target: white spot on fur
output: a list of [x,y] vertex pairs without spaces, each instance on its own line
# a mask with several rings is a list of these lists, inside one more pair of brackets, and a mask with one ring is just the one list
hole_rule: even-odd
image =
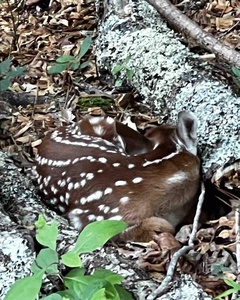
[[146,161],[141,165],[144,167],[145,167],[152,164],[158,164],[164,160],[167,160],[173,157],[178,154],[179,154],[179,151],[175,151],[177,152],[174,152],[160,159],[159,159],[152,161]]
[[103,157],[101,157],[97,160],[102,163],[106,163],[107,161],[107,159]]
[[104,217],[102,216],[97,216],[96,219],[96,221],[100,221],[104,220]]
[[52,166],[51,165],[53,164],[53,160],[51,159],[48,160],[48,165]]
[[87,202],[90,202],[94,200],[98,200],[102,197],[103,193],[102,191],[96,191],[96,192],[87,197]]
[[111,217],[110,216],[109,220],[121,220],[122,218],[122,216],[118,215],[115,216]]
[[111,213],[115,213],[119,212],[119,208],[115,208],[111,210]]
[[84,205],[87,203],[87,198],[86,197],[82,197],[80,200],[80,202],[83,206]]
[[91,221],[95,221],[96,220],[96,216],[92,214],[88,216],[88,220]]
[[86,175],[86,179],[89,180],[90,180],[94,178],[94,174],[92,173],[87,173]]
[[127,185],[127,182],[122,180],[117,181],[115,182],[115,186],[123,186]]
[[113,189],[109,187],[105,189],[104,194],[105,195],[111,194],[113,190]]
[[66,184],[66,180],[64,179],[62,180],[61,181],[59,185],[61,186],[59,187],[64,187]]
[[72,162],[72,164],[76,164],[75,163],[79,162],[79,158],[75,158]]
[[58,199],[56,198],[52,198],[50,201],[51,204],[54,205],[58,203]]
[[103,171],[104,170],[100,169],[96,172],[98,173],[102,173]]
[[113,167],[119,167],[120,165],[120,163],[113,163]]
[[121,204],[125,204],[128,203],[129,199],[130,198],[126,196],[121,198],[119,199],[121,200],[119,200]]
[[51,186],[51,192],[52,190],[53,194],[57,194],[58,190],[54,187],[54,185]]
[[71,181],[68,185],[68,189],[69,191],[73,189],[73,185],[74,186],[72,182]]
[[133,164],[129,164],[128,167],[130,169],[134,168],[136,166]]
[[167,182],[167,184],[174,184],[184,181],[187,177],[186,173],[181,171],[180,171],[176,173],[170,177],[168,177]]
[[139,183],[144,180],[143,179],[142,177],[141,177],[137,177],[133,179],[132,182],[135,183]]
[[74,185],[74,189],[79,189],[80,187],[80,183],[78,182],[77,181]]
[[69,204],[70,194],[71,193],[66,192],[65,197],[65,203],[68,205]]
[[83,179],[83,181],[82,179],[80,183],[81,187],[84,187],[86,183],[86,179]]

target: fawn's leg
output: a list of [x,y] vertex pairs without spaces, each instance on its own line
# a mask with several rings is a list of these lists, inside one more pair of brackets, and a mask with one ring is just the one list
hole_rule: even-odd
[[168,232],[174,235],[175,231],[175,230],[173,226],[167,221],[163,218],[159,217],[151,217],[145,219],[141,222],[135,225],[131,226],[128,227],[124,232],[119,235],[119,239],[123,241],[129,241],[127,240],[136,241],[147,242],[151,240],[152,240],[154,235],[163,232]]

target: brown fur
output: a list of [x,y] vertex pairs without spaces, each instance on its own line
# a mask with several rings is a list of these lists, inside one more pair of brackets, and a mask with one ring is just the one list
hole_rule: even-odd
[[[77,137],[68,132],[68,128],[64,127],[58,129],[58,136],[71,142],[80,142],[83,132],[93,136],[92,140],[97,143],[116,153],[109,153],[100,149],[86,146],[70,145],[59,142],[51,138],[51,134],[47,135],[38,149],[40,156],[50,159],[60,161],[74,160],[80,157],[87,157],[91,156],[95,159],[94,163],[86,159],[64,166],[51,166],[37,162],[36,171],[44,178],[51,176],[50,182],[46,184],[40,181],[48,194],[42,199],[57,210],[60,204],[64,209],[64,214],[69,217],[73,224],[76,216],[71,214],[74,209],[79,208],[89,212],[78,214],[82,225],[80,229],[89,223],[89,215],[97,216],[104,215],[105,220],[119,214],[129,225],[129,229],[120,236],[124,239],[141,240],[149,240],[154,232],[165,231],[172,232],[192,211],[195,207],[199,188],[200,170],[200,163],[198,158],[183,146],[196,148],[195,131],[191,132],[191,127],[186,129],[184,125],[185,118],[193,122],[192,127],[196,127],[195,120],[191,114],[185,113],[180,118],[178,127],[166,125],[150,129],[144,138],[138,133],[134,133],[134,139],[140,147],[147,148],[142,155],[142,149],[134,150],[137,156],[123,156],[118,150],[122,141],[126,148],[133,143],[133,138],[127,138],[128,128],[125,138],[124,127],[121,127],[121,135],[116,130],[116,123],[111,124],[104,122],[100,125],[110,127],[100,136],[102,140],[107,131],[110,135],[105,139],[113,141],[113,145],[108,145],[100,139],[96,140],[96,134],[86,121],[81,128],[81,124]],[[64,179],[74,183],[81,182],[80,173],[94,174],[94,178],[86,181],[85,187],[68,190],[66,186],[60,187],[58,181]],[[91,195],[96,191],[102,191],[112,187],[112,193],[102,195],[100,199],[81,204],[80,199]],[[176,144],[177,140],[181,140],[181,149],[178,154],[158,162],[161,159],[177,151]],[[59,200],[67,191],[70,195],[69,204]],[[103,214],[99,207],[101,204],[111,208]],[[119,181],[126,181],[128,185],[118,186],[114,185]],[[143,178],[141,182],[133,183],[133,178]],[[98,158],[106,158],[107,163],[98,162]],[[50,203],[53,198],[58,199],[58,203],[54,205]],[[119,208],[118,212],[112,214],[111,209]],[[120,167],[113,167],[113,163],[120,163]],[[50,189],[52,185],[57,189],[56,193]],[[120,201],[124,197],[128,197],[130,201]],[[135,168],[127,168],[131,164],[135,164]],[[83,141],[90,144],[92,141]],[[145,166],[146,162],[152,162]],[[145,145],[145,138],[148,142]]]

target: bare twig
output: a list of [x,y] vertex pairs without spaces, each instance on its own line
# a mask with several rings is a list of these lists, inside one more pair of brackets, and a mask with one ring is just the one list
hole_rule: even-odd
[[194,240],[197,232],[199,220],[200,215],[205,193],[205,188],[203,183],[202,182],[201,189],[201,194],[200,194],[197,207],[196,212],[193,223],[193,228],[190,236],[189,241],[187,246],[184,246],[176,252],[175,253],[172,258],[168,268],[166,276],[159,287],[151,294],[147,297],[147,300],[154,300],[156,297],[161,295],[169,286],[170,281],[171,281],[178,261],[180,257],[186,253],[194,247]]
[[191,20],[174,6],[170,2],[169,0],[145,0],[150,4],[156,9],[161,16],[165,18],[170,25],[177,31],[181,33],[185,36],[193,39],[201,46],[205,49],[213,53],[218,57],[224,60],[229,64],[240,68],[240,55],[238,52],[226,45],[225,45],[219,41],[210,34],[201,29],[196,23]]
[[237,271],[239,275],[240,273],[240,230],[239,226],[240,221],[239,214],[239,208],[236,208],[235,213],[235,225],[236,241],[236,253],[237,267]]

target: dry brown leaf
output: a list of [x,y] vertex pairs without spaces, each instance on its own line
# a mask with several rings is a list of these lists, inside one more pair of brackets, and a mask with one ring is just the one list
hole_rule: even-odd
[[20,137],[15,140],[17,142],[21,142],[19,143],[25,144],[29,142],[30,140],[30,136],[29,135],[25,135],[27,136]]

